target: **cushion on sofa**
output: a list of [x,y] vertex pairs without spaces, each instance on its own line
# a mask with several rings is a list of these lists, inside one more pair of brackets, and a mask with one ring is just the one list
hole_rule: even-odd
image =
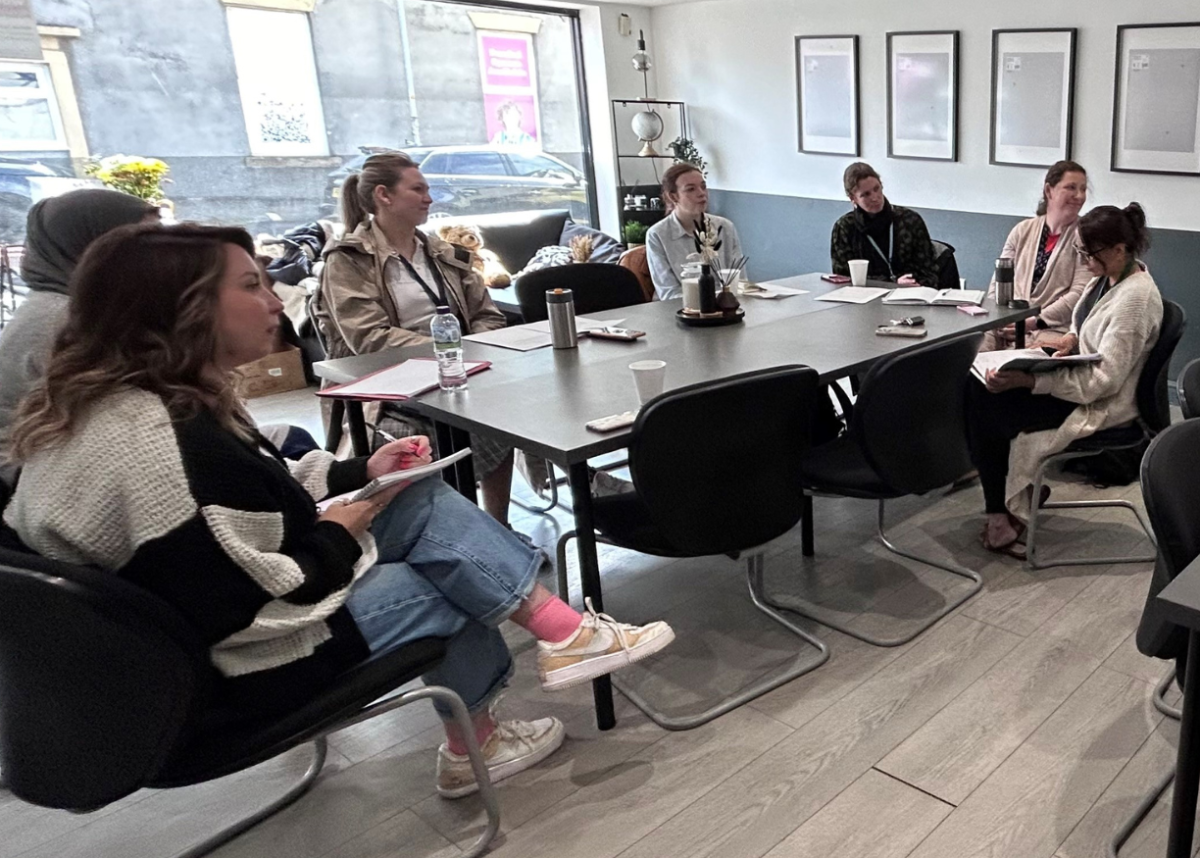
[[624,246],[611,236],[593,228],[568,220],[564,225],[561,237],[558,244],[569,247],[572,238],[579,236],[591,236],[594,241],[592,255],[588,261],[600,263],[617,263],[625,250]]

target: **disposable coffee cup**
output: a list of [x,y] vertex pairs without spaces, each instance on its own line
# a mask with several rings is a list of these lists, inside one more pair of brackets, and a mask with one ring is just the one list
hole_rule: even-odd
[[966,288],[966,278],[960,278],[960,289],[965,290]]
[[663,392],[664,388],[666,363],[660,360],[642,360],[631,363],[629,367],[632,372],[640,403],[644,404]]
[[684,277],[681,281],[683,294],[683,309],[699,313],[700,308],[700,295],[699,278],[688,278]]
[[851,280],[851,284],[855,286],[864,286],[866,283],[868,267],[869,263],[868,260],[858,259],[853,259],[848,261]]

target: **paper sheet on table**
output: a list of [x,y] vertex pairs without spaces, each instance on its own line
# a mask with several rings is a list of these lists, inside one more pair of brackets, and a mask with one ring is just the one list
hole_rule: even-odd
[[892,290],[882,288],[870,287],[845,286],[833,290],[825,295],[818,296],[815,300],[859,304],[866,304],[890,292]]
[[775,299],[799,295],[808,294],[809,290],[770,284],[771,283],[757,283],[754,288],[745,290],[742,294],[746,296],[764,299]]
[[[550,346],[551,342],[549,320],[542,321],[464,336],[463,339],[524,352]],[[611,325],[618,325],[622,320],[598,320],[585,317],[575,317],[577,334],[583,335],[591,330]]]
[[[400,364],[367,375],[355,381],[321,390],[317,395],[338,398],[358,399],[367,401],[390,400],[405,400],[438,388],[438,372],[436,359],[412,358]],[[487,369],[491,364],[487,361],[465,361],[464,366],[468,375]]]

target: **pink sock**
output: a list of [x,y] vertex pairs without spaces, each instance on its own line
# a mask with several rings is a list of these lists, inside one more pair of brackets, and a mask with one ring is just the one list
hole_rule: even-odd
[[[467,754],[467,748],[461,732],[458,728],[456,723],[446,722],[447,745],[450,752],[461,756]],[[485,717],[475,722],[475,729],[477,742],[482,747],[495,729],[495,724],[490,717]]]
[[540,640],[552,643],[558,643],[571,637],[579,627],[583,616],[559,598],[551,598],[535,609],[524,627]]

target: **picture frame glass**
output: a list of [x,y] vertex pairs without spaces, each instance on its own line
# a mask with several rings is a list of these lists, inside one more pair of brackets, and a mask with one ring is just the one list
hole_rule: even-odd
[[889,157],[957,160],[957,33],[889,34]]
[[857,48],[856,36],[841,37],[796,37],[796,46],[799,126],[799,151],[809,153],[859,155]]
[[1114,110],[1114,133],[1113,170],[1200,174],[1200,23],[1177,26],[1124,27],[1119,30],[1116,104]]
[[993,38],[992,77],[993,83],[992,140],[992,163],[1031,166],[1048,166],[1071,157],[1074,50],[1074,30],[1028,32],[996,31]]

